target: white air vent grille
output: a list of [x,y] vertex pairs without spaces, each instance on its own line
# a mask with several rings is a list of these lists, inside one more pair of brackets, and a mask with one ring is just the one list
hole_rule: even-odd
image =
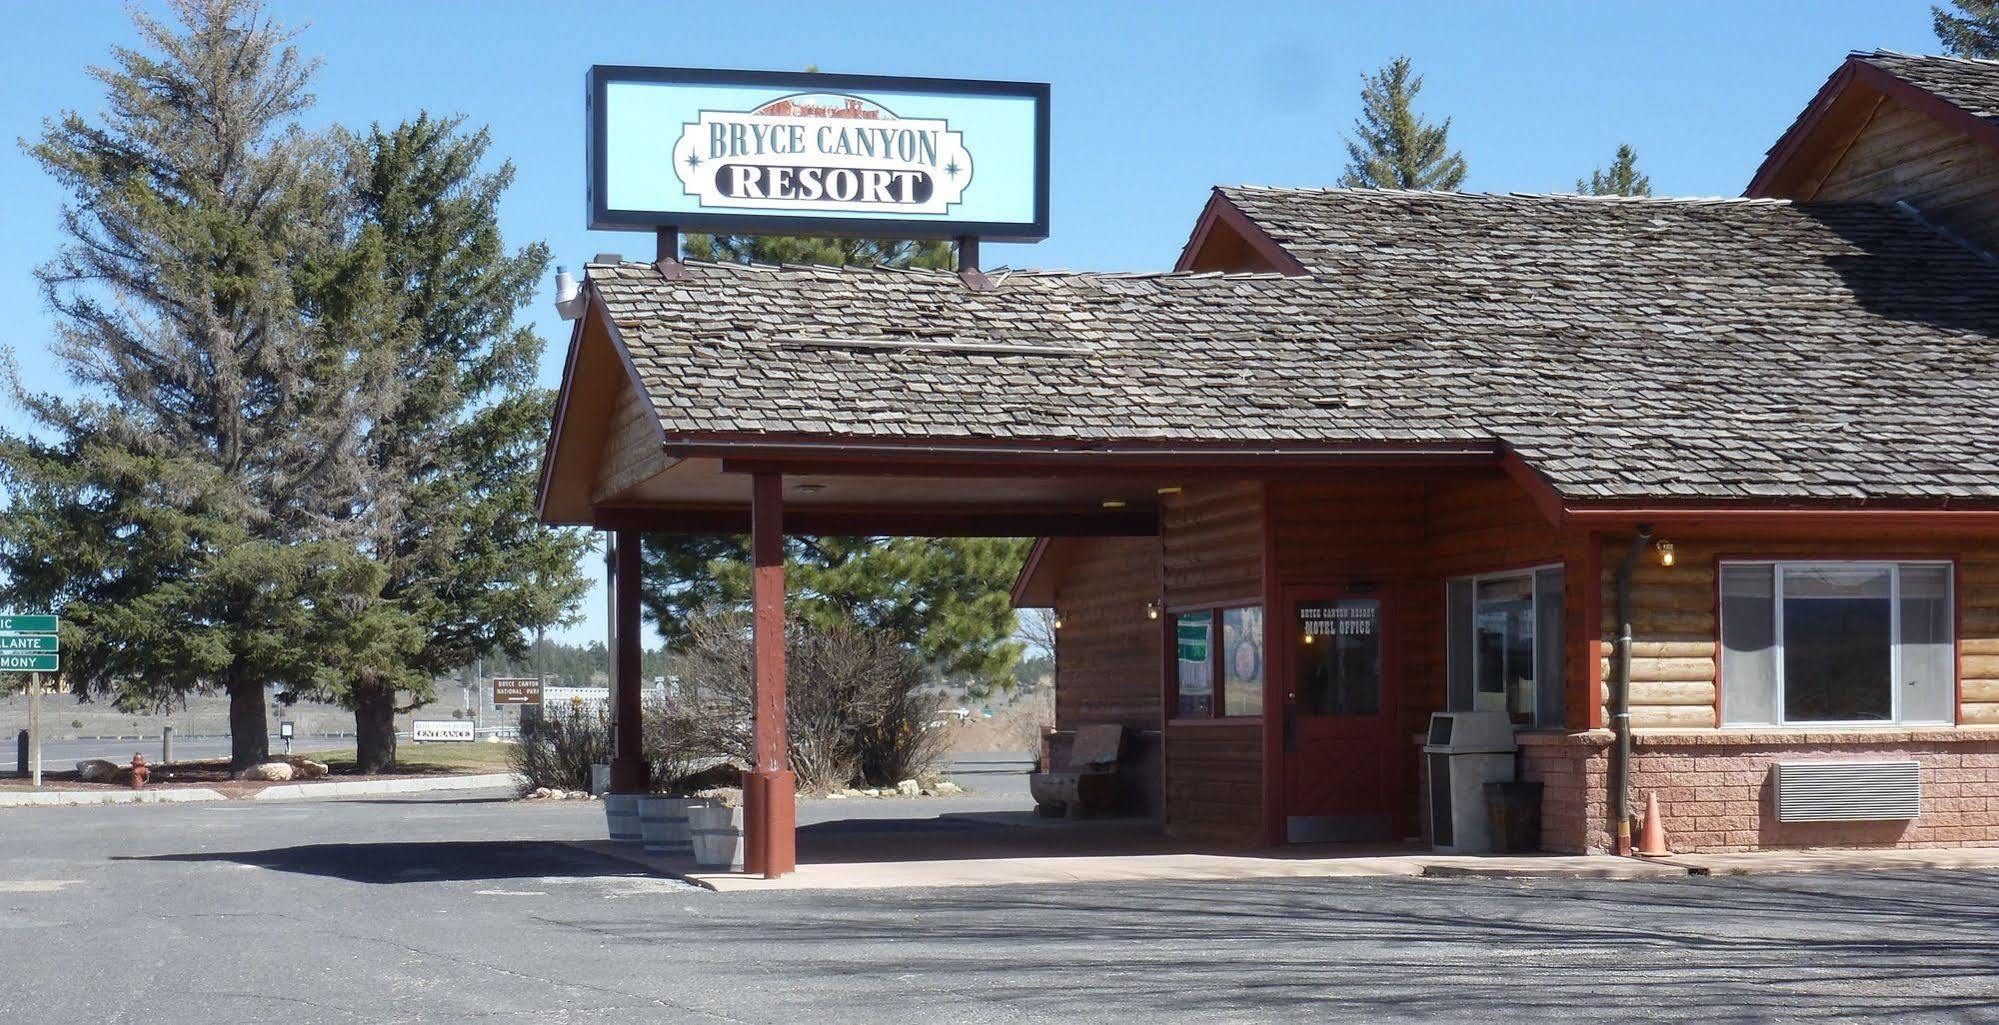
[[1921,788],[1918,762],[1912,761],[1887,762],[1835,762],[1781,763],[1777,765],[1778,819],[1783,822],[1904,820],[1918,817]]

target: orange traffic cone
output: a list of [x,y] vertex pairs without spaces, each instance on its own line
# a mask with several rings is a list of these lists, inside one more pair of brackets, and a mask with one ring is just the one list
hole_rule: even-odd
[[1634,852],[1640,856],[1653,857],[1669,856],[1671,852],[1666,843],[1656,792],[1649,794],[1646,812],[1638,846]]

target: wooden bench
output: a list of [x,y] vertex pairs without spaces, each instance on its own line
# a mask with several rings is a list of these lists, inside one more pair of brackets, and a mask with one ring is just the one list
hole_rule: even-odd
[[1064,815],[1074,820],[1109,811],[1116,807],[1118,795],[1117,767],[1125,744],[1125,728],[1116,724],[1101,724],[1080,728],[1071,747],[1067,764],[1062,770],[1031,774],[1029,778],[1030,791],[1036,802],[1037,813],[1047,817]]

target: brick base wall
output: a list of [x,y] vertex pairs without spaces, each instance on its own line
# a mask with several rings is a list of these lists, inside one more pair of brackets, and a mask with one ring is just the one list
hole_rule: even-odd
[[[1680,852],[1715,852],[1804,847],[1936,847],[1999,846],[1999,730],[1916,730],[1861,738],[1853,734],[1636,734],[1631,782],[1634,811],[1642,811],[1648,794],[1657,793],[1669,845]],[[1907,821],[1786,823],[1778,821],[1774,765],[1780,761],[1913,760],[1919,763],[1922,794],[1918,817]]]
[[1607,730],[1579,734],[1521,733],[1519,737],[1519,778],[1544,783],[1542,810],[1542,849],[1564,853],[1598,853],[1609,849],[1607,825],[1608,747],[1612,736]]

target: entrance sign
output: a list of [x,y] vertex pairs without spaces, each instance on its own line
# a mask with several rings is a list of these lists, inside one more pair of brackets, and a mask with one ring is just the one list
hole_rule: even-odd
[[538,704],[542,701],[542,681],[538,678],[495,678],[491,679],[494,706]]
[[801,233],[926,238],[980,237],[1000,241],[1038,241],[1048,234],[1048,88],[1046,84],[812,74],[597,66],[590,71],[590,228],[639,230],[657,227],[769,234]]
[[472,722],[460,720],[412,720],[411,740],[415,742],[467,742],[475,740],[475,728]]

